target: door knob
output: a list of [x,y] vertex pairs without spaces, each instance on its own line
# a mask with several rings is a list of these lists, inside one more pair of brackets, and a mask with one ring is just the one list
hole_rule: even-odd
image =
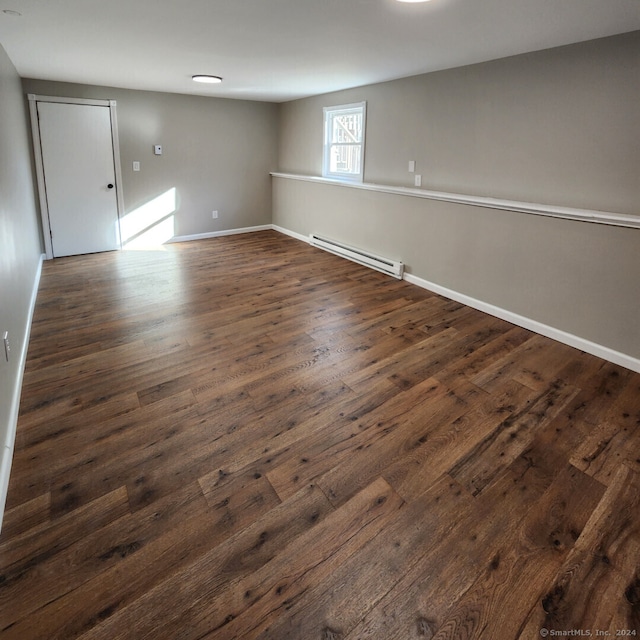
[[109,183],[107,186],[108,189],[113,189],[114,185],[115,184]]

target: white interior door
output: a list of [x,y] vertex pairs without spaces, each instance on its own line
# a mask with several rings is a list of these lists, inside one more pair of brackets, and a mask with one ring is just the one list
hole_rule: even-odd
[[38,101],[37,106],[41,151],[50,231],[54,257],[106,251],[120,248],[120,238],[110,108],[105,106]]

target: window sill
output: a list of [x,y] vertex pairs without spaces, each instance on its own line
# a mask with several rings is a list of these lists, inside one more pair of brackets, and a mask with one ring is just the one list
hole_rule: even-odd
[[419,198],[493,209],[510,211],[585,222],[589,222],[629,228],[640,228],[640,216],[564,207],[492,198],[481,196],[473,196],[405,187],[349,181],[323,177],[275,172],[271,172],[271,177],[338,186]]

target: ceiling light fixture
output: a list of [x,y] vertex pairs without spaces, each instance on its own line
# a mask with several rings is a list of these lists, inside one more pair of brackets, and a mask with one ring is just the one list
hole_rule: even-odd
[[192,76],[192,80],[196,82],[213,84],[222,83],[222,78],[218,76],[208,75],[203,75],[200,74]]

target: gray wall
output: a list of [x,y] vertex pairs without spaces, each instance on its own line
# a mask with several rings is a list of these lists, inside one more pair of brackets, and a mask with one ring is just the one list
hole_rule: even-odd
[[[639,215],[640,207],[640,31],[615,37],[286,103],[280,109],[280,172],[320,175],[322,162],[322,107],[367,100],[365,182],[412,186],[406,163],[414,159],[426,189]],[[274,224],[305,235],[314,231],[404,261],[410,274],[640,359],[640,231],[439,202],[277,178],[274,182]]]
[[329,94],[281,104],[279,170],[320,176],[322,168],[322,107],[367,100],[365,182],[414,186],[407,168],[408,160],[416,160],[416,172],[423,175],[423,188],[444,191],[638,215],[640,151],[639,71],[640,67],[640,31],[620,36]]
[[[121,89],[25,79],[23,83],[24,92],[52,96],[116,100],[125,208],[128,213],[172,188],[177,188],[178,209],[175,216],[175,235],[182,236],[271,223],[271,190],[269,174],[277,165],[277,106],[273,104]],[[152,149],[155,144],[163,144],[163,156],[155,156]],[[141,161],[141,172],[132,172],[133,160]],[[219,210],[219,219],[212,219],[211,210]]]
[[[0,336],[8,329],[12,349],[9,363],[5,362],[4,351],[0,343],[0,446],[4,448],[17,409],[13,404],[21,377],[19,366],[22,355],[21,351],[27,334],[30,302],[42,250],[40,240],[29,149],[28,123],[26,118],[20,80],[4,50],[0,45]],[[0,451],[1,471],[6,473],[9,460],[5,451]],[[4,504],[4,495],[0,486],[0,519]]]

